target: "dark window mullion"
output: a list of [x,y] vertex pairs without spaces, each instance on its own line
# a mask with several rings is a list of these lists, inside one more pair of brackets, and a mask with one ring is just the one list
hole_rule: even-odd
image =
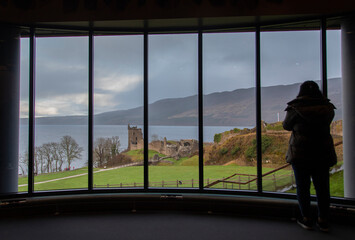
[[91,191],[93,190],[93,124],[94,104],[93,99],[94,91],[93,93],[94,83],[94,74],[93,70],[94,68],[94,43],[93,30],[89,31],[89,60],[88,58],[89,67],[88,72],[89,70],[88,77],[88,92],[89,90],[88,97],[88,151],[88,190]]
[[29,98],[29,132],[28,155],[28,195],[32,195],[34,191],[34,168],[35,146],[35,73],[36,49],[35,28],[31,27],[30,32],[30,40],[29,69]]
[[327,23],[326,18],[322,18],[321,21],[321,40],[320,38],[321,44],[321,84],[322,92],[325,97],[327,97],[327,87],[328,89],[327,82],[327,40],[326,36],[327,28]]
[[144,131],[144,190],[148,190],[149,186],[148,167],[148,115],[148,32],[144,32],[144,51],[144,81]]
[[257,189],[259,193],[262,193],[262,156],[261,143],[262,145],[261,126],[261,59],[260,54],[261,56],[260,41],[260,26],[257,26],[255,38],[256,47],[255,45],[256,53],[256,130],[257,152]]
[[204,168],[203,161],[203,35],[201,29],[198,34],[198,113],[199,135],[199,189],[202,191],[204,187],[204,171],[203,166]]

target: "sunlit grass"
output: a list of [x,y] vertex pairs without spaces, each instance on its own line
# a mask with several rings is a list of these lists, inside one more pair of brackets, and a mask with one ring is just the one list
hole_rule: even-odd
[[[149,182],[152,187],[198,187],[198,166],[149,166]],[[139,187],[143,186],[143,166],[133,166],[94,173],[94,185],[97,187],[114,187],[127,186],[131,187],[135,186]],[[256,167],[240,166],[204,166],[205,184],[228,177],[236,173],[256,175]],[[87,188],[88,179],[88,175],[85,175],[76,177],[34,185],[36,191],[48,190],[73,189]],[[37,176],[36,182],[45,181],[83,173],[87,173],[87,168],[60,173],[46,174]],[[255,189],[256,189],[256,180],[247,185],[232,184],[226,184],[220,183],[210,187],[214,188]],[[284,178],[280,175],[290,174],[289,170],[281,170],[276,174],[278,185],[282,184],[278,181],[291,181],[290,178]],[[273,181],[264,180],[264,190],[275,190]],[[237,176],[230,179],[232,181],[240,181],[244,182],[248,180],[246,176],[241,179]],[[196,161],[196,159],[186,159],[181,163],[192,161]],[[24,191],[28,187],[20,187],[19,191]],[[272,169],[267,168],[263,168],[264,173]],[[255,177],[250,175],[249,180]]]
[[[66,171],[51,173],[40,174],[34,177],[34,182],[40,182],[55,179],[71,176],[89,172],[88,171],[88,168],[86,167],[82,168],[69,171]],[[27,177],[20,177],[18,181],[19,181],[18,185],[27,184],[28,180]]]

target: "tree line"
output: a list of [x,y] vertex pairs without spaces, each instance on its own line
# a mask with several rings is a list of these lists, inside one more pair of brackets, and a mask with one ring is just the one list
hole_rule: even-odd
[[[35,147],[34,158],[34,174],[57,172],[62,171],[66,169],[71,169],[71,165],[74,160],[80,159],[83,148],[79,146],[75,139],[70,136],[66,135],[61,138],[59,142],[51,142],[42,144],[41,146]],[[27,169],[29,158],[28,151],[26,151],[25,155],[20,157],[20,169],[24,175],[27,173]]]
[[[70,170],[72,167],[72,162],[82,157],[83,148],[79,146],[75,139],[70,136],[63,136],[59,142],[51,142],[42,144],[41,146],[35,147],[34,160],[34,170],[35,174],[59,172],[65,170]],[[130,163],[132,162],[131,158],[120,153],[119,149],[121,145],[120,140],[118,136],[115,136],[107,138],[97,138],[94,143],[93,156],[93,161],[94,167],[101,168],[112,167]],[[20,157],[20,165],[19,163],[20,170],[23,175],[27,175],[28,163],[28,152],[26,151],[25,155]]]

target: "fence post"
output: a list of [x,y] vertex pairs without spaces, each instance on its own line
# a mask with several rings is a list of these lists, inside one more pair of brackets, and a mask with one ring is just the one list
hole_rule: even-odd
[[274,183],[275,191],[277,190],[277,186],[275,172],[273,175],[273,179]]
[[136,182],[134,182],[134,187],[136,187]]
[[178,189],[179,185],[178,187],[179,183],[177,179],[176,182],[176,186]]
[[107,188],[109,188],[109,184],[107,184]]
[[162,180],[162,187],[164,187],[164,180]]
[[194,180],[192,178],[192,189],[194,185]]
[[122,181],[120,184],[120,188],[122,188]]

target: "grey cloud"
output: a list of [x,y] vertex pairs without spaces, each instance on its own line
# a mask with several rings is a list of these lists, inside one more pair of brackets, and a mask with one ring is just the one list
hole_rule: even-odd
[[[149,35],[149,101],[153,102],[163,98],[171,98],[188,96],[197,94],[198,55],[197,34],[175,34],[171,35]],[[49,99],[66,94],[78,94],[87,93],[88,85],[88,39],[84,37],[74,38],[42,38],[37,40],[37,80],[36,97]],[[203,44],[204,88],[204,94],[221,91],[230,91],[239,88],[255,87],[255,33],[223,33],[221,34],[204,34]],[[319,79],[320,66],[319,39],[319,30],[310,32],[265,32],[261,33],[262,67],[262,85],[272,85],[299,82],[310,79]],[[112,75],[135,75],[143,77],[143,35],[134,35],[132,36],[98,36],[94,38],[95,48],[94,56],[95,78],[95,87],[102,78]],[[110,106],[99,106],[94,110],[98,112],[137,107],[143,105],[143,81],[128,91],[116,93],[107,89],[95,89],[95,93],[108,94],[112,97]],[[328,77],[340,77],[340,36],[339,31],[328,31]],[[28,98],[28,59],[28,40],[23,40],[21,68],[21,100]],[[73,110],[77,107],[72,104]]]

